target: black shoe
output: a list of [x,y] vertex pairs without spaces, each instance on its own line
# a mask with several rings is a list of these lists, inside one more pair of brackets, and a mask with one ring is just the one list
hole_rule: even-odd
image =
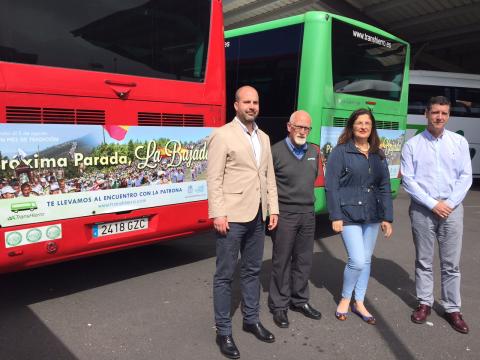
[[321,313],[312,307],[309,303],[305,303],[304,305],[298,306],[290,305],[290,309],[293,311],[299,312],[303,314],[305,316],[312,319],[319,320],[321,319]]
[[234,342],[232,335],[219,335],[217,334],[216,338],[216,342],[219,347],[222,354],[228,358],[233,359],[239,359],[240,355],[239,351]]
[[276,325],[281,328],[288,328],[289,324],[289,321],[287,315],[287,310],[274,310],[273,313],[273,320]]
[[254,324],[249,324],[243,323],[243,329],[244,331],[252,333],[258,339],[264,342],[270,343],[274,343],[275,339],[274,335],[265,328],[264,327],[259,321],[258,323]]

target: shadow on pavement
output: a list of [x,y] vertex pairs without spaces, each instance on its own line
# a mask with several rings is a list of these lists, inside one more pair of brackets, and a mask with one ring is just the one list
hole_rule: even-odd
[[414,280],[410,278],[409,273],[396,263],[390,259],[379,258],[374,255],[372,258],[372,262],[371,277],[376,279],[381,284],[395,294],[408,306],[413,309],[416,307],[417,303],[415,292],[415,284]]
[[89,289],[195,262],[215,256],[215,236],[210,232],[199,235],[167,242],[58,264],[16,273],[0,275],[0,287],[2,291],[0,298],[0,350],[2,360],[41,359],[57,359],[68,360],[76,358],[57,337],[29,307],[30,304],[64,296]]
[[72,360],[76,358],[62,342],[50,330],[37,315],[26,306],[20,303],[16,304],[13,302],[6,303],[2,301],[0,307],[0,346],[1,356],[2,360],[53,359]]
[[[343,273],[345,265],[344,261],[337,258],[330,252],[321,239],[335,235],[331,229],[330,223],[326,217],[319,217],[317,221],[316,241],[320,248],[321,252],[314,253],[313,263],[310,280],[313,285],[318,288],[324,288],[329,291],[336,304],[340,299],[341,290],[343,279]],[[373,262],[372,277],[376,278],[381,284],[396,294],[409,306],[413,308],[415,305],[415,299],[411,294],[413,288],[414,291],[414,282],[410,279],[408,273],[400,266],[391,260],[374,257]],[[396,358],[401,359],[415,359],[415,357],[409,350],[396,334],[394,329],[390,326],[388,320],[384,318],[380,312],[376,310],[374,305],[368,301],[368,296],[366,300],[367,305],[377,317],[377,324],[376,329]],[[269,259],[263,262],[261,277],[261,284],[264,292],[268,293],[272,261]],[[233,310],[237,309],[240,303],[239,290],[237,287],[234,291],[234,301],[232,305]]]
[[[340,300],[345,262],[334,257],[323,243],[321,239],[317,238],[318,244],[323,252],[315,254],[314,265],[311,280],[315,286],[324,286],[332,295],[336,304]],[[409,278],[408,273],[400,266],[391,260],[374,258],[372,260],[372,269],[371,276],[377,279],[381,284],[389,289],[394,293],[398,294],[397,287],[400,283],[405,288],[409,289],[413,286],[413,282]],[[394,329],[389,324],[389,323],[368,299],[368,294],[365,300],[365,302],[377,319],[377,324],[376,329],[380,336],[384,339],[385,343],[391,350],[397,359],[415,359],[415,357],[409,350],[396,334]],[[401,299],[413,308],[415,299],[411,299],[407,291]],[[391,282],[391,279],[397,279],[398,276],[398,282]]]

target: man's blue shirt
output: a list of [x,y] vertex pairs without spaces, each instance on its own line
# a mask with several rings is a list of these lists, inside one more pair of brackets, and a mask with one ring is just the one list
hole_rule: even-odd
[[406,191],[416,202],[432,210],[440,200],[444,200],[449,207],[454,208],[462,202],[472,183],[472,170],[468,141],[462,136],[453,132],[446,130],[436,139],[429,131],[425,130],[405,143],[402,150],[401,165],[402,183]]
[[296,157],[300,160],[302,159],[306,152],[308,147],[307,143],[306,143],[300,147],[296,147],[292,142],[289,137],[286,137],[285,141],[286,141],[288,147]]

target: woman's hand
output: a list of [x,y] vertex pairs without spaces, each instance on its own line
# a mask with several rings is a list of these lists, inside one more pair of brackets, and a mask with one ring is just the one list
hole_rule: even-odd
[[392,235],[393,231],[392,225],[390,222],[386,221],[382,221],[381,224],[381,228],[383,233],[386,238],[388,238]]
[[332,229],[336,232],[338,233],[343,231],[343,220],[334,220],[336,221],[332,221]]

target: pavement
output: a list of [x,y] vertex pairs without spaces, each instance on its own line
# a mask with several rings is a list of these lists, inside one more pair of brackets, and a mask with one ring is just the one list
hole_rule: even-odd
[[[215,241],[212,232],[164,243],[0,276],[0,360],[85,359],[167,359],[224,359],[216,347],[212,303],[212,278],[215,266]],[[287,330],[276,327],[267,308],[268,285],[271,267],[271,240],[267,237],[261,279],[261,321],[277,336],[274,344],[263,343],[241,329],[240,293],[238,281],[234,282],[233,315],[233,335],[243,359],[403,359],[480,359],[480,243],[478,232],[480,225],[480,185],[472,188],[464,202],[465,222],[462,262],[462,310],[471,330],[468,336],[455,332],[443,318],[442,308],[437,302],[427,324],[419,325],[410,322],[410,314],[416,303],[414,285],[414,251],[408,214],[409,197],[402,191],[394,202],[395,217],[394,234],[389,240],[379,236],[372,264],[372,272],[366,299],[367,306],[377,319],[377,326],[368,325],[352,313],[344,323],[333,316],[339,299],[346,254],[340,237],[331,232],[329,222],[323,217],[318,218],[311,283],[311,304],[324,314],[320,321],[308,319],[297,313],[289,312],[290,326]],[[435,299],[440,299],[438,260],[435,264]]]

